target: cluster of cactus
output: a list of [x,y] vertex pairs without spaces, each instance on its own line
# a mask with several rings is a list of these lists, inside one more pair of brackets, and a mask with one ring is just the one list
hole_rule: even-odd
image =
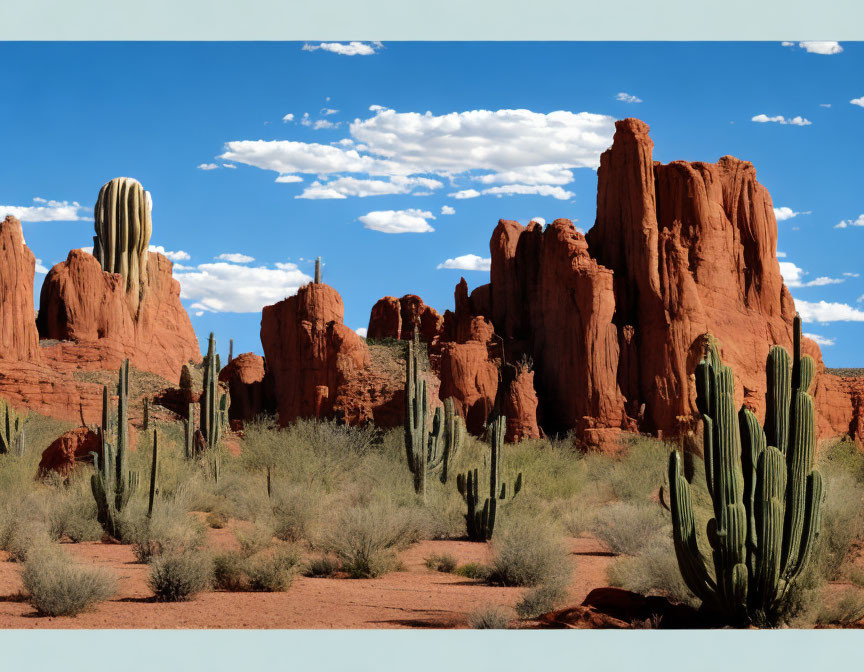
[[669,475],[674,544],[683,581],[709,610],[722,614],[734,624],[776,625],[791,586],[806,568],[819,532],[823,490],[821,474],[813,468],[815,440],[813,399],[808,393],[816,369],[812,358],[801,355],[801,323],[797,315],[794,324],[794,350],[792,359],[781,346],[772,347],[767,358],[767,410],[764,430],[751,410],[743,406],[736,415],[734,404],[734,379],[732,369],[722,363],[715,340],[709,338],[705,356],[696,369],[697,403],[704,425],[704,449],[706,480],[715,513],[706,530],[713,557],[714,577],[709,572],[698,548],[689,484],[682,474],[679,452],[670,454]]
[[26,415],[19,414],[4,400],[0,399],[0,454],[13,454],[18,456],[22,456],[24,452],[24,424],[26,421]]
[[421,374],[419,339],[415,333],[414,341],[408,341],[408,351],[406,359],[405,406],[404,428],[407,463],[413,476],[415,492],[425,500],[427,475],[438,474],[442,483],[447,483],[449,464],[464,442],[465,430],[464,421],[455,411],[453,398],[446,399],[443,406],[436,409],[431,433],[428,428],[428,410],[427,385]]
[[203,388],[200,405],[200,427],[208,448],[214,449],[218,446],[223,430],[228,425],[228,395],[220,391],[218,380],[221,367],[219,356],[215,351],[215,339],[212,331],[209,338],[207,355],[204,359],[204,365]]
[[[466,474],[457,474],[457,489],[467,504],[466,525],[468,537],[474,541],[485,541],[491,539],[494,532],[498,506],[508,500],[506,483],[500,480],[500,470],[506,426],[506,416],[499,415],[490,422],[491,451],[489,473],[489,495],[480,508],[478,469],[469,470]],[[522,472],[517,475],[509,502],[522,490]]]
[[112,423],[108,386],[103,387],[103,400],[102,423],[99,432],[101,447],[101,461],[99,455],[92,453],[94,459],[95,471],[91,478],[91,488],[97,507],[97,519],[107,534],[114,538],[120,538],[119,517],[138,487],[138,472],[126,470],[126,456],[128,445],[128,389],[129,363],[127,359],[120,368],[117,391],[118,395],[118,405],[116,423]]
[[150,196],[138,181],[131,178],[120,177],[112,179],[101,188],[94,210],[95,230],[93,253],[105,271],[121,274],[125,281],[125,288],[133,309],[137,310],[147,273],[147,257],[152,228]]

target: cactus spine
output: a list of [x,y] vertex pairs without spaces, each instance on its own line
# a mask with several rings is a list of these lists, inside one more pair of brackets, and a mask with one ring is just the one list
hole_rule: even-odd
[[792,360],[781,346],[772,346],[766,364],[768,390],[765,428],[761,428],[754,414],[744,406],[735,414],[733,371],[721,361],[716,342],[710,337],[705,357],[696,369],[697,404],[703,420],[706,481],[714,507],[714,517],[707,525],[715,572],[712,578],[698,549],[689,485],[682,474],[680,454],[673,450],[669,463],[670,498],[676,554],[684,582],[708,608],[721,613],[736,624],[777,624],[786,592],[807,564],[819,531],[823,487],[821,474],[814,469],[815,430],[813,401],[808,392],[816,371],[812,358],[801,355],[801,321],[797,314],[794,323],[794,348]]
[[96,471],[91,477],[91,488],[97,507],[97,518],[105,531],[113,538],[120,538],[119,515],[128,503],[138,486],[138,473],[134,471],[127,472],[125,468],[128,437],[128,375],[129,365],[127,359],[120,368],[118,384],[118,406],[115,438],[116,446],[108,439],[112,434],[112,428],[108,388],[103,386],[103,402],[102,425],[99,431],[101,440],[102,456],[100,461],[98,454],[93,454]]
[[150,484],[148,506],[148,519],[152,516],[154,501],[156,490],[156,483],[158,456],[158,437],[157,432],[154,428],[153,437],[153,448],[151,465]]
[[201,411],[200,426],[208,448],[215,449],[220,440],[222,431],[227,423],[228,405],[227,393],[221,393],[218,383],[220,368],[219,356],[215,351],[215,339],[212,331],[209,338],[207,355],[204,359],[204,373],[203,390],[201,398]]
[[14,454],[22,457],[24,450],[24,432],[23,427],[26,420],[26,415],[19,414],[4,400],[0,399],[0,454]]
[[105,271],[121,274],[124,278],[126,292],[133,311],[137,311],[147,278],[147,257],[152,228],[150,196],[138,181],[131,178],[120,177],[112,179],[101,188],[94,210],[95,232],[93,253]]
[[[506,416],[500,415],[491,422],[491,453],[489,479],[489,494],[480,510],[479,485],[479,477],[477,468],[464,474],[457,474],[457,488],[467,505],[466,526],[468,537],[475,541],[486,541],[493,536],[499,499],[502,503],[507,499],[506,483],[500,480],[500,469],[506,426]],[[510,501],[522,490],[522,473],[520,472],[516,479]]]

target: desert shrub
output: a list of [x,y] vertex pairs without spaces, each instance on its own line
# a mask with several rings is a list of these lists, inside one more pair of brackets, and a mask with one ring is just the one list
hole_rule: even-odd
[[282,592],[288,589],[293,580],[296,568],[300,562],[299,554],[292,549],[281,547],[272,552],[261,552],[246,559],[243,567],[248,579],[250,590],[266,592]]
[[646,540],[668,525],[667,519],[660,507],[651,502],[637,504],[629,502],[613,502],[595,513],[591,528],[594,536],[605,543],[615,554],[635,555],[644,545]]
[[864,537],[864,510],[861,505],[864,500],[864,485],[846,473],[829,469],[825,475],[826,485],[826,494],[822,509],[821,527],[814,554],[813,564],[817,566],[819,574],[829,581],[839,577],[856,543]]
[[685,603],[697,608],[700,602],[688,589],[682,578],[676,557],[671,535],[660,531],[647,539],[635,554],[617,558],[608,566],[607,573],[609,582],[613,586],[622,588],[645,595],[662,595],[674,602]]
[[132,549],[138,561],[145,563],[164,554],[181,554],[201,548],[205,539],[205,531],[203,526],[189,515],[179,502],[170,500],[160,502],[154,509],[152,517],[148,518],[143,509],[136,510],[123,520],[122,531],[124,540],[132,544]]
[[228,524],[228,517],[225,513],[218,511],[213,511],[207,515],[206,521],[208,526],[213,529],[222,529]]
[[334,554],[341,562],[344,570],[353,578],[373,578],[394,570],[398,567],[396,552],[407,546],[416,537],[417,529],[411,513],[403,509],[394,509],[385,502],[379,502],[366,507],[354,507],[347,509],[337,518],[335,526],[329,533],[324,545],[324,549]]
[[275,536],[283,541],[298,542],[303,540],[314,541],[317,537],[317,533],[319,521],[319,504],[320,500],[317,494],[300,485],[274,487],[272,503]]
[[511,519],[492,541],[493,557],[487,581],[493,584],[511,586],[522,586],[559,585],[568,583],[571,572],[571,558],[557,529],[550,524],[535,518],[522,517]]
[[244,559],[241,554],[235,551],[230,551],[215,555],[213,559],[213,570],[214,586],[216,589],[233,592],[237,592],[249,590],[249,584],[248,579],[243,569]]
[[9,553],[9,560],[13,562],[26,562],[30,549],[40,546],[46,546],[52,541],[44,522],[36,519],[24,519],[19,521],[13,520],[4,531],[0,543],[0,547]]
[[150,574],[148,583],[154,594],[157,601],[173,602],[191,600],[195,595],[210,588],[213,581],[213,562],[210,556],[199,551],[187,551],[179,553],[162,554],[153,559],[150,565]]
[[22,579],[30,604],[41,614],[49,616],[74,616],[95,604],[108,599],[116,593],[116,578],[105,570],[86,566],[72,561],[60,548],[47,545],[38,545],[31,550],[23,567]]
[[571,500],[556,500],[549,503],[549,510],[552,517],[559,522],[568,535],[575,537],[581,537],[591,531],[597,509],[596,503],[587,501],[583,497]]
[[486,580],[490,573],[490,568],[487,566],[480,563],[472,562],[461,565],[453,569],[451,573],[468,578],[473,579]]
[[629,434],[623,441],[623,452],[620,456],[609,457],[598,455],[588,456],[590,478],[606,484],[615,498],[619,500],[636,501],[645,501],[666,481],[666,467],[671,446],[662,441],[653,438]]
[[523,619],[533,619],[553,610],[563,602],[567,596],[566,586],[556,583],[531,588],[526,591],[520,600],[515,606],[515,610],[518,616]]
[[235,530],[235,536],[240,546],[241,551],[246,557],[254,555],[271,547],[274,543],[273,530],[268,524],[257,522],[251,526]]
[[341,570],[341,566],[338,559],[329,555],[320,555],[309,560],[304,567],[303,572],[304,576],[315,578],[327,578],[332,576]]
[[857,587],[850,587],[835,595],[824,599],[815,619],[816,623],[822,625],[834,625],[847,626],[855,624],[864,619],[864,591]]
[[499,605],[487,605],[469,613],[468,616],[468,626],[474,629],[508,629],[511,618],[507,610]]
[[457,560],[451,554],[446,553],[442,554],[434,554],[426,558],[425,559],[425,564],[428,569],[435,571],[447,573],[452,573],[458,565]]
[[96,541],[102,538],[103,530],[97,519],[97,513],[95,501],[92,495],[88,472],[80,469],[74,471],[66,484],[60,483],[56,486],[48,488],[49,494],[47,513],[48,534],[54,541],[65,537],[76,543],[83,541]]

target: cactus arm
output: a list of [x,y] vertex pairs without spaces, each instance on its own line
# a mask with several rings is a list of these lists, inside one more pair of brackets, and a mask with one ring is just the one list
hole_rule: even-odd
[[766,405],[766,423],[765,427],[767,443],[778,448],[785,456],[787,452],[789,440],[789,413],[791,398],[791,365],[789,356],[785,349],[779,346],[774,346],[770,349],[766,365],[767,384]]
[[755,573],[755,552],[759,544],[759,536],[757,532],[756,509],[757,468],[762,454],[766,447],[766,441],[765,434],[756,417],[748,408],[742,407],[738,415],[741,444],[742,472],[744,479],[744,503],[748,516],[747,525],[748,567],[751,576]]
[[781,565],[786,487],[786,472],[784,455],[776,448],[770,445],[760,455],[757,471],[755,518],[758,543],[754,553],[753,594],[750,599],[751,606],[765,611],[769,609],[777,594],[781,575]]

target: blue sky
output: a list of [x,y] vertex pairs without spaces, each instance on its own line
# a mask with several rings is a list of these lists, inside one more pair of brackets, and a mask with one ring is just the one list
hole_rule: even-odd
[[92,244],[92,207],[101,184],[115,176],[137,177],[153,195],[153,244],[173,253],[190,316],[203,345],[213,329],[223,350],[234,337],[236,352],[259,351],[260,306],[277,301],[311,275],[314,256],[323,255],[325,280],[342,294],[348,326],[365,328],[371,307],[380,296],[416,293],[441,311],[452,306],[454,285],[463,274],[471,287],[488,282],[487,271],[443,268],[439,265],[482,267],[496,220],[569,217],[586,231],[593,224],[596,201],[596,160],[611,140],[612,120],[635,115],[651,125],[656,160],[715,160],[727,153],[752,162],[785,218],[779,222],[780,261],[810,333],[820,335],[828,366],[863,365],[860,346],[864,329],[864,161],[864,43],[398,43],[339,44],[284,43],[0,43],[0,79],[6,94],[0,109],[0,216],[11,211],[23,219],[26,240],[45,268],[64,259],[69,249]]

